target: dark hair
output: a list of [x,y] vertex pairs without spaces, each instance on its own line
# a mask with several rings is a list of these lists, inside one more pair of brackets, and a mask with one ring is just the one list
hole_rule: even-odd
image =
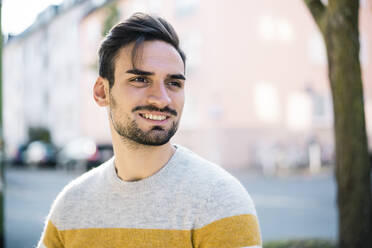
[[166,42],[173,46],[180,55],[185,66],[186,56],[179,46],[179,39],[173,27],[165,20],[159,17],[142,13],[134,13],[129,19],[114,26],[106,36],[102,42],[99,49],[99,75],[104,78],[108,79],[110,88],[112,88],[114,81],[114,62],[119,50],[123,47],[133,42],[135,42],[132,52],[132,63],[134,67],[137,52],[139,47],[144,41],[159,40]]

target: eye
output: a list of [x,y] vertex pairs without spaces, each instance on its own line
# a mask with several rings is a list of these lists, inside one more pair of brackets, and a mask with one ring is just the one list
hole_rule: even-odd
[[183,84],[181,82],[177,81],[171,81],[167,83],[168,86],[172,88],[182,88],[183,86]]
[[135,77],[130,79],[129,82],[130,80],[131,84],[137,87],[141,87],[146,86],[149,82],[149,81],[146,77],[138,76],[140,77]]
[[144,77],[136,77],[134,78],[133,78],[129,81],[133,82],[136,82],[147,83],[147,79]]

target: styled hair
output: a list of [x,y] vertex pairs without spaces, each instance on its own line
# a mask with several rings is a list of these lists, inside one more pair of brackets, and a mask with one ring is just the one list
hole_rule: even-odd
[[133,67],[135,66],[137,51],[140,45],[145,41],[160,40],[172,45],[177,51],[181,57],[185,66],[186,56],[179,46],[179,39],[173,27],[166,21],[162,18],[157,16],[141,13],[139,12],[134,14],[128,19],[116,25],[111,29],[102,42],[99,49],[99,75],[109,81],[109,87],[112,88],[114,81],[115,60],[121,48],[133,42],[135,43],[132,51],[131,58]]

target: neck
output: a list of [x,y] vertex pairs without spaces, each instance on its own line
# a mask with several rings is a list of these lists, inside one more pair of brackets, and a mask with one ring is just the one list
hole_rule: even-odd
[[157,172],[165,166],[175,152],[175,148],[169,142],[163,145],[159,146],[134,145],[132,142],[124,142],[121,138],[117,133],[113,134],[113,145],[115,157],[115,165],[117,173],[120,179],[127,181],[137,181],[151,176]]

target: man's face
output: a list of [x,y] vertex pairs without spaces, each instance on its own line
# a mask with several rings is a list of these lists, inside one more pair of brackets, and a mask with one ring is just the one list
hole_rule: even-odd
[[184,102],[184,64],[181,57],[174,47],[162,41],[145,41],[138,50],[138,58],[133,69],[131,53],[133,44],[120,49],[115,61],[115,81],[113,86],[110,90],[110,107],[109,112],[113,127],[123,140],[130,140],[143,145],[159,146],[167,143],[177,130],[179,121],[182,113]]

